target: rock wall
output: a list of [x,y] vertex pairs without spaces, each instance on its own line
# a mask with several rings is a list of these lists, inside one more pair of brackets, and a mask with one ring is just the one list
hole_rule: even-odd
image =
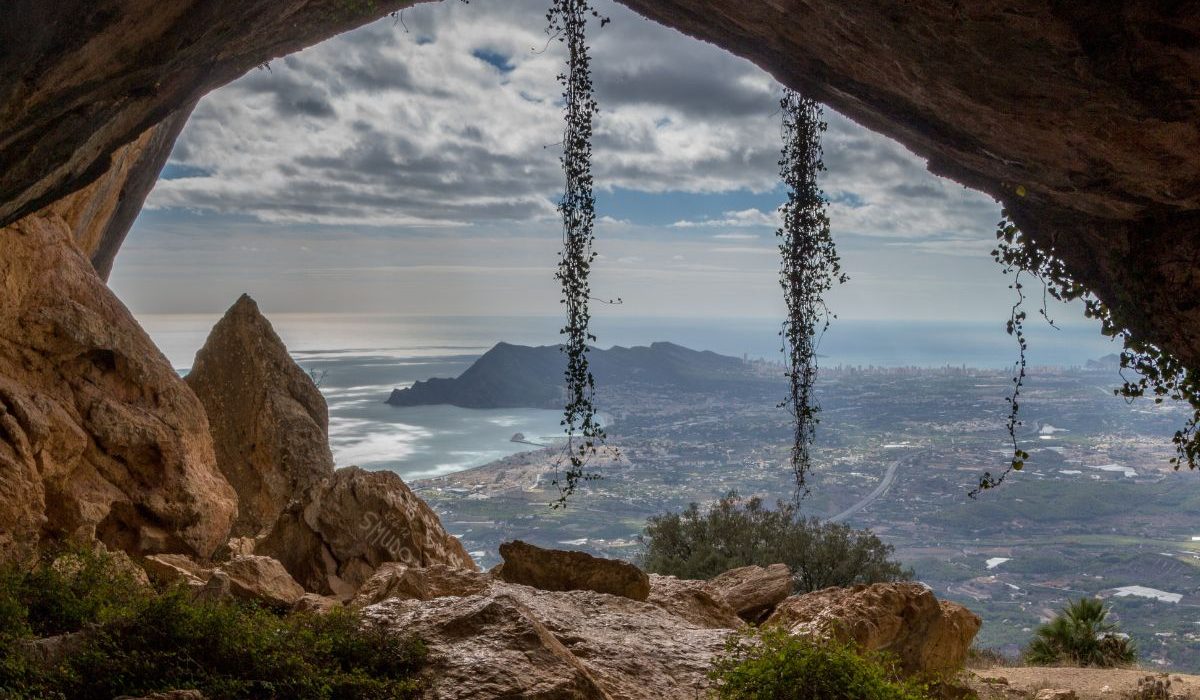
[[235,494],[216,466],[203,407],[133,318],[102,281],[74,242],[68,220],[50,211],[25,218],[0,231],[0,537],[0,560],[26,555],[42,538],[96,537],[111,548],[137,553],[180,552],[206,557],[223,541],[236,514]]

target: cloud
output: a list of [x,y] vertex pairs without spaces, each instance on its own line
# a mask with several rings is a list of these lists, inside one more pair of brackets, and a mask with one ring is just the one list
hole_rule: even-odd
[[[200,175],[160,182],[148,206],[243,214],[265,222],[409,227],[474,224],[485,221],[527,222],[552,218],[562,178],[559,162],[562,45],[545,37],[543,2],[523,0],[505,3],[445,3],[409,8],[402,25],[388,18],[274,62],[209,95],[200,103],[172,157],[172,167]],[[750,63],[644,20],[621,6],[604,2],[602,9],[614,22],[593,34],[596,87],[602,110],[595,131],[596,186],[602,190],[620,187],[652,192],[713,192],[774,187],[770,166],[778,146],[762,138],[773,122],[775,82]]]
[[775,228],[780,225],[778,214],[774,212],[768,213],[754,208],[745,210],[724,212],[723,217],[718,219],[686,220],[680,220],[670,225],[674,228],[713,227],[764,227]]

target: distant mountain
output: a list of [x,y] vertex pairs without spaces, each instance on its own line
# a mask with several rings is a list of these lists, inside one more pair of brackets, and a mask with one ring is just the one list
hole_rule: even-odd
[[[457,378],[435,378],[417,382],[409,388],[394,390],[386,403],[398,406],[412,406],[446,404],[470,408],[561,408],[564,398],[564,376],[566,357],[558,345],[533,347],[514,345],[502,342],[493,347]],[[709,351],[696,351],[668,342],[657,342],[647,346],[624,347],[615,346],[607,350],[592,348],[588,359],[597,382],[605,387],[628,386],[685,390],[702,390],[719,383],[750,378],[753,372],[741,359],[717,354]]]

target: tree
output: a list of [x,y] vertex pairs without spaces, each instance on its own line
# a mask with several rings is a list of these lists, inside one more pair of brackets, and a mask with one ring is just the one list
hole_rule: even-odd
[[1117,624],[1105,622],[1110,611],[1099,599],[1083,598],[1069,604],[1054,619],[1038,628],[1034,639],[1025,651],[1025,658],[1029,663],[1042,665],[1067,663],[1078,666],[1111,667],[1134,664],[1137,659],[1136,647],[1125,637],[1119,633]]
[[844,586],[909,579],[912,572],[891,559],[894,549],[867,530],[856,530],[845,525],[801,517],[793,504],[780,501],[775,509],[766,508],[760,498],[743,499],[733,491],[703,512],[695,502],[679,513],[668,513],[649,518],[642,539],[644,549],[639,563],[645,571],[695,579],[710,578],[732,568],[749,565],[787,564],[792,570],[795,591],[808,592],[831,586]]

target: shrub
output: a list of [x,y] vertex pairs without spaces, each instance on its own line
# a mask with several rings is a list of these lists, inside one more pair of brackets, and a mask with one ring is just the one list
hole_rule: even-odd
[[[403,634],[367,624],[354,612],[340,608],[326,614],[304,613],[285,615],[235,601],[198,602],[182,587],[159,593],[132,585],[122,591],[118,585],[124,580],[117,569],[105,568],[112,576],[94,578],[86,566],[73,574],[97,585],[92,594],[74,600],[69,596],[83,585],[67,569],[48,575],[45,562],[30,572],[6,571],[0,579],[4,586],[0,599],[9,610],[5,636],[0,641],[0,698],[36,698],[107,699],[122,695],[141,695],[173,689],[197,689],[212,698],[286,698],[332,700],[353,699],[375,700],[414,697],[420,688],[416,677],[425,653],[422,643]],[[23,642],[51,627],[60,632],[69,618],[87,631],[60,662],[50,667],[34,660],[23,651]],[[57,584],[39,594],[33,583],[46,580]],[[69,606],[53,599],[66,593]]]
[[1119,634],[1117,625],[1105,622],[1110,610],[1100,601],[1093,598],[1083,598],[1070,604],[1054,619],[1038,628],[1034,638],[1025,651],[1025,660],[1032,664],[1046,665],[1063,663],[1079,666],[1114,667],[1134,664],[1138,658],[1136,648],[1127,638]]
[[146,597],[146,592],[117,560],[103,551],[82,547],[68,547],[43,554],[31,570],[12,565],[0,569],[0,636],[50,636],[78,630],[88,623],[102,624],[128,614]]
[[792,569],[796,591],[807,592],[831,586],[844,586],[909,579],[912,573],[890,558],[894,550],[868,531],[800,516],[793,505],[780,502],[774,510],[765,508],[760,498],[742,499],[732,492],[703,513],[695,502],[681,513],[668,513],[648,519],[642,539],[644,549],[639,563],[645,571],[694,579],[710,578],[732,568],[754,564],[763,566],[783,562]]
[[925,700],[928,696],[921,685],[898,679],[894,666],[885,657],[861,654],[851,645],[802,637],[794,637],[778,627],[734,635],[728,641],[724,655],[719,658],[710,674],[714,696],[722,700]]

